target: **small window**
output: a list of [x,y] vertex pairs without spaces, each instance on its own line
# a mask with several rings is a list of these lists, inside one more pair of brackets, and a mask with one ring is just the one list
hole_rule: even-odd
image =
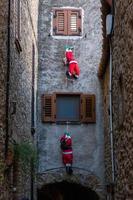
[[82,13],[81,9],[76,9],[70,10],[72,9],[54,9],[53,14],[53,35],[57,35],[72,36],[80,36],[81,34],[81,18],[82,20],[81,13]]
[[93,123],[96,121],[95,112],[95,95],[84,94],[78,93],[74,94],[64,93],[56,93],[58,94],[48,95],[43,95],[42,98],[42,121],[45,122],[65,122],[70,121],[70,122]]
[[57,95],[56,98],[56,121],[80,121],[80,95]]

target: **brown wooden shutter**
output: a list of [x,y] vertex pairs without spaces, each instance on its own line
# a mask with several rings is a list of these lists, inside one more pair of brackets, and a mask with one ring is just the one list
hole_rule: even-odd
[[56,35],[67,35],[67,10],[55,10],[53,14],[53,34]]
[[86,123],[94,123],[96,122],[96,118],[95,105],[95,95],[86,95],[82,94],[81,97],[81,122]]
[[68,35],[80,35],[81,33],[81,10],[68,10]]
[[42,121],[45,122],[55,122],[56,118],[55,120],[56,116],[55,115],[56,109],[56,105],[55,107],[56,103],[56,96],[54,95],[42,95]]

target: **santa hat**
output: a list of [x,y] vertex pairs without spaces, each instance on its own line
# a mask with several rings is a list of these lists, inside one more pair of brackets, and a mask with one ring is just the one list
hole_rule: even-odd
[[68,62],[69,62],[74,59],[74,57],[72,49],[67,48],[65,52],[65,56]]
[[71,138],[70,133],[68,132],[64,132],[65,136],[65,138]]

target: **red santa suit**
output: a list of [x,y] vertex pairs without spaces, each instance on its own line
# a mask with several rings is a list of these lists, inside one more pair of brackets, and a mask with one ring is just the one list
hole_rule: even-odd
[[73,61],[72,59],[69,63],[69,67],[68,72],[70,76],[75,76],[77,79],[79,77],[80,71],[77,61],[73,59]]
[[66,172],[70,175],[71,175],[73,171],[72,168],[73,155],[72,148],[72,140],[69,134],[70,133],[65,133],[61,138],[60,140],[62,152],[62,158],[63,162],[66,167]]
[[66,60],[66,61],[68,64],[68,70],[66,74],[68,76],[72,78],[73,78],[73,77],[77,79],[79,77],[80,71],[78,64],[78,63],[74,58],[74,56],[72,50],[66,50],[65,54]]

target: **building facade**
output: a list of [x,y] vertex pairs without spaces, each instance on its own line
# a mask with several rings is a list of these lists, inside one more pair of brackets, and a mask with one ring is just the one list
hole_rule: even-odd
[[33,200],[32,189],[33,191],[33,181],[31,175],[31,169],[27,170],[25,173],[20,163],[20,158],[17,162],[16,156],[15,147],[22,147],[22,143],[32,144],[34,140],[36,107],[36,90],[37,77],[38,55],[38,51],[37,47],[38,43],[37,38],[38,1],[24,0],[26,1],[2,1],[0,3],[0,43],[1,47],[0,54],[0,96],[1,100],[0,105],[0,135],[4,137],[0,138],[1,159],[0,178],[0,198],[1,200],[16,199],[20,199],[25,196]]
[[[39,26],[38,24],[39,31],[39,61],[38,96],[38,100],[37,127],[39,160],[38,175],[38,187],[40,188],[47,184],[58,182],[65,180],[79,182],[95,191],[103,199],[104,187],[104,158],[103,153],[104,149],[103,146],[104,142],[103,129],[103,118],[102,91],[100,82],[97,76],[97,72],[99,64],[102,47],[102,40],[101,9],[101,2],[99,1],[61,1],[50,1],[41,0],[39,8]],[[58,99],[62,99],[63,97],[74,95],[94,95],[96,100],[96,122],[82,123],[79,118],[78,123],[72,123],[72,120],[68,118],[61,122],[58,116],[58,102],[60,107],[61,105]],[[62,157],[60,147],[60,138],[64,133],[66,131],[70,132],[73,142],[73,156],[74,154],[73,165],[74,174],[72,177],[66,176],[65,168],[62,162]],[[77,60],[80,67],[80,74],[78,79],[73,81],[66,80],[66,73],[67,67],[63,65],[63,60],[66,46],[72,46],[75,58]],[[66,15],[61,13],[66,11],[69,13],[75,12],[80,9],[81,14],[79,17],[81,21],[80,34],[76,33],[76,35],[72,32],[64,33],[62,22],[65,23],[61,17]],[[46,104],[42,106],[42,95],[49,97],[51,95],[56,95],[56,101],[55,106],[56,112],[52,119],[47,121],[45,120]],[[64,104],[64,110],[66,106],[69,110],[69,106]],[[59,18],[59,24],[56,24],[58,20]]]
[[7,47],[8,39],[7,35],[8,25],[8,3],[4,1],[1,1],[0,4],[0,44],[2,48],[1,47],[0,54],[0,72],[1,76],[0,81],[0,96],[1,100],[0,105],[0,191],[3,191],[3,195],[1,192],[0,197],[0,199],[2,199],[6,198],[9,194],[8,193],[6,197],[6,191],[8,191],[8,186],[5,182],[4,172],[5,170],[5,145],[6,127],[7,122],[6,117],[6,97],[7,79]]
[[[133,81],[132,74],[132,62],[133,54],[132,50],[133,42],[133,38],[132,34],[133,32],[132,21],[133,17],[131,11],[133,7],[133,3],[130,1],[123,1],[113,1],[112,9],[114,17],[114,25],[112,34],[110,36],[110,61],[108,58],[108,62],[102,62],[105,61],[106,54],[109,53],[106,48],[103,48],[103,55],[101,64],[99,67],[99,74],[103,81],[104,99],[104,115],[105,127],[104,131],[105,135],[105,167],[106,181],[109,185],[108,189],[109,192],[108,197],[111,199],[133,199],[132,176],[133,175],[132,170],[133,163],[132,160],[132,138],[133,140],[132,131],[133,123],[132,119],[133,107],[132,97],[133,99],[132,85]],[[107,41],[107,35],[106,38]]]
[[132,133],[133,131],[133,100],[132,102],[133,96],[133,92],[132,88],[133,82],[133,75],[132,77],[133,72],[132,68],[133,52],[133,28],[132,24],[133,20],[133,15],[131,11],[133,8],[133,2],[129,1],[116,1],[115,4],[114,32],[112,40],[113,52],[113,58],[112,56],[113,63],[112,86],[112,93],[113,115],[113,121],[114,143],[115,165],[116,174],[115,181],[116,185],[115,192],[115,199],[133,199],[133,186],[132,182],[133,174],[133,155],[132,151],[133,137]]
[[[71,194],[75,191],[86,191],[86,187],[90,199],[127,200],[133,200],[133,149],[133,138],[132,134],[133,130],[133,72],[132,68],[133,56],[133,2],[129,0],[106,1],[102,0],[93,1],[75,0],[71,1],[53,0],[49,1],[45,0],[8,0],[10,1],[0,0],[0,7],[0,123],[0,200],[20,200],[25,197],[33,200],[37,198],[35,192],[38,188],[38,199],[41,200],[45,194],[49,196],[49,193],[59,200],[62,199],[62,190],[67,197],[66,187],[71,190]],[[62,161],[62,153],[60,147],[60,138],[65,132],[69,132],[72,137],[73,157],[73,174],[70,176],[66,174],[65,167]],[[66,78],[66,72],[69,67],[64,65],[65,49],[72,48],[75,59],[80,67],[80,73],[79,78],[74,80]],[[36,142],[37,142],[39,160],[37,172],[37,183],[34,178],[35,173],[31,155],[34,153]],[[106,18],[107,14],[112,14],[114,18],[113,28],[107,36]],[[61,120],[64,113],[66,118]],[[75,108],[78,112],[71,109]]]

